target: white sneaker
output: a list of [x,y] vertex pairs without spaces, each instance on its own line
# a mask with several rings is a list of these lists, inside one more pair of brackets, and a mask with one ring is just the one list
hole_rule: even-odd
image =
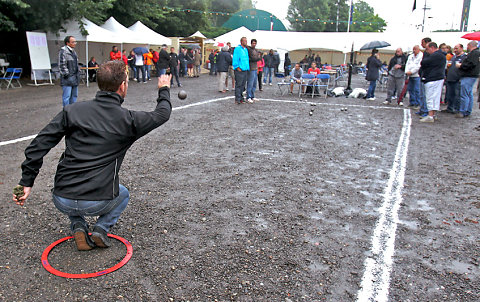
[[228,87],[227,89],[226,87],[226,91],[229,91]]
[[260,100],[256,98],[251,99],[255,102],[258,102]]
[[269,86],[272,86],[272,83],[269,83]]
[[403,102],[399,102],[398,104],[399,106],[403,106]]
[[377,99],[374,97],[370,98],[365,99],[368,101],[373,101]]
[[246,100],[248,104],[249,103],[253,103],[254,101],[253,100],[249,98],[249,99]]
[[396,96],[392,96],[393,101],[394,100],[398,98]]
[[383,104],[386,105],[388,105],[392,103],[389,101],[384,101]]
[[434,121],[434,117],[429,115],[426,116],[420,119],[420,122],[433,123]]

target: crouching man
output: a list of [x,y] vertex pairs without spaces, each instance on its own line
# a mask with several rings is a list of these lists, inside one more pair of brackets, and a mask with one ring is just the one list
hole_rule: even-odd
[[[22,177],[19,184],[23,186],[23,194],[13,195],[13,201],[22,206],[30,195],[32,187],[42,165],[44,156],[65,137],[65,149],[58,163],[54,181],[53,201],[57,209],[69,217],[76,245],[78,250],[89,250],[96,246],[105,248],[110,246],[107,234],[115,224],[129,202],[129,191],[119,183],[119,171],[126,152],[136,140],[168,121],[172,110],[170,100],[170,84],[171,76],[164,75],[158,78],[158,96],[155,110],[148,112],[127,110],[121,106],[127,94],[128,80],[124,62],[116,60],[101,65],[97,72],[98,91],[93,101],[79,102],[65,107],[36,137],[25,150],[26,159],[22,164]],[[99,216],[89,237],[89,227],[83,216]]]

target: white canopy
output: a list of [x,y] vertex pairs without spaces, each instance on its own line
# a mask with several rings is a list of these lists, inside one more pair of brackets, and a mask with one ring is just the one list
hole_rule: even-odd
[[241,37],[246,36],[248,41],[253,38],[258,40],[257,48],[264,49],[284,49],[290,51],[302,49],[329,50],[337,51],[346,53],[351,52],[352,42],[354,46],[354,51],[358,51],[365,44],[370,41],[379,40],[388,42],[391,46],[379,50],[381,51],[394,52],[396,48],[401,47],[405,51],[412,50],[414,45],[419,45],[423,37],[429,37],[438,44],[443,43],[453,46],[459,43],[465,43],[468,41],[460,37],[466,33],[455,32],[411,33],[394,33],[390,32],[386,33],[354,32],[308,32],[276,31],[263,31],[259,30],[252,32],[245,27],[241,27],[218,37],[214,39],[219,42],[231,42],[233,46],[238,45]]
[[198,31],[193,34],[188,37],[196,37],[204,39],[206,39],[206,37],[199,31]]
[[171,45],[172,43],[171,39],[157,33],[146,26],[142,23],[142,22],[138,21],[137,22],[128,28],[130,30],[134,32],[138,35],[142,37],[142,39],[148,39],[148,44],[157,45],[161,45],[165,44],[167,45]]
[[56,33],[47,32],[47,40],[63,40],[65,36],[74,36],[77,41],[117,43],[121,42],[121,37],[114,33],[110,31],[100,27],[85,18],[81,20],[84,24],[84,27],[88,33],[86,36],[82,35],[79,25],[77,21],[73,20],[68,21],[64,26],[65,32],[60,36]]
[[144,44],[149,44],[148,38],[141,35],[139,35],[133,31],[120,24],[112,15],[103,25],[99,26],[104,29],[108,30],[121,37],[120,40],[115,41],[117,42],[125,43]]

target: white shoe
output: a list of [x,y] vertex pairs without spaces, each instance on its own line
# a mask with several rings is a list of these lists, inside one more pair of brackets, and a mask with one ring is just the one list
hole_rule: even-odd
[[396,96],[392,96],[393,101],[394,100],[398,98]]
[[365,99],[368,101],[373,101],[377,99],[374,97],[370,98]]
[[398,104],[399,106],[403,106],[403,102],[399,102]]
[[272,83],[269,83],[269,86],[272,86]]
[[258,102],[260,100],[256,98],[251,99],[255,102]]
[[226,87],[226,91],[229,91],[228,87],[227,89]]
[[386,105],[388,105],[392,103],[389,101],[384,101],[383,104]]
[[420,119],[420,122],[433,123],[434,121],[434,117],[429,115],[426,116]]
[[253,100],[249,98],[249,99],[246,100],[248,104],[249,103],[253,103],[254,101]]

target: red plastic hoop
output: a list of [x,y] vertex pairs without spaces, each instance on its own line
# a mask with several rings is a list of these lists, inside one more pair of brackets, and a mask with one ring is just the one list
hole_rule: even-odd
[[48,246],[44,251],[41,258],[42,264],[45,269],[49,272],[57,276],[68,278],[75,278],[75,279],[96,277],[110,273],[122,267],[129,261],[132,256],[133,252],[133,248],[131,244],[125,239],[121,237],[112,234],[108,234],[108,236],[124,243],[127,249],[126,256],[118,263],[114,266],[102,271],[92,273],[84,274],[76,274],[66,273],[58,270],[54,268],[49,264],[48,260],[48,256],[50,252],[54,247],[63,242],[69,239],[73,239],[73,236],[69,236],[58,240]]

